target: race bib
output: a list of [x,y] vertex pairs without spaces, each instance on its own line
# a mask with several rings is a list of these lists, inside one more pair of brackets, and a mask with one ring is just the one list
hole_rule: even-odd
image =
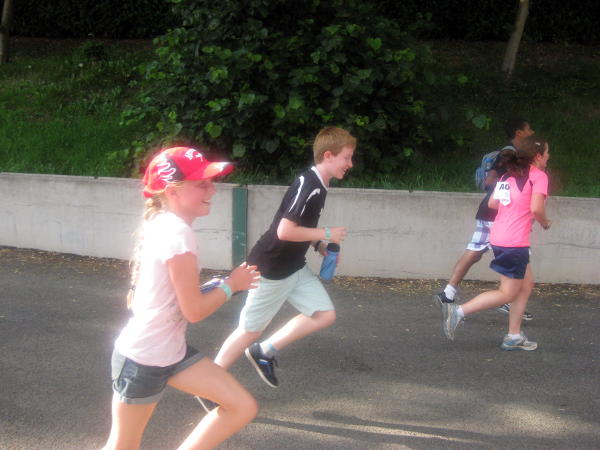
[[493,194],[493,198],[497,200],[505,206],[511,203],[510,194],[510,184],[506,181],[502,181],[496,183],[495,189]]

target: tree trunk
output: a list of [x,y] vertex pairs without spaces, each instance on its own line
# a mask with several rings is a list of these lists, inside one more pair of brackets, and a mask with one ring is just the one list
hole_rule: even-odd
[[12,0],[4,0],[2,15],[0,23],[0,64],[7,63],[9,58],[9,44],[10,30],[12,14]]
[[517,54],[523,33],[529,9],[529,0],[519,0],[519,7],[514,29],[512,33],[508,44],[506,50],[502,66],[502,70],[506,73],[507,77],[511,76],[514,69]]

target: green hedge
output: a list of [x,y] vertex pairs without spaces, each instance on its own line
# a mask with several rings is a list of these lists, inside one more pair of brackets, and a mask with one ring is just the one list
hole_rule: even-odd
[[415,148],[423,152],[439,150],[431,137],[435,115],[428,111],[423,99],[430,94],[433,86],[443,81],[430,69],[431,57],[428,49],[415,43],[412,33],[419,23],[403,30],[370,3],[353,0],[340,0],[296,2],[292,10],[285,0],[223,0],[214,4],[201,1],[179,2],[175,9],[184,24],[158,39],[157,59],[145,67],[145,78],[138,104],[126,113],[126,121],[155,117],[157,128],[136,144],[135,156],[140,157],[149,146],[183,141],[198,143],[229,153],[241,166],[283,177],[310,160],[311,138],[325,125],[341,126],[355,134],[360,141],[359,168],[366,176],[396,171],[417,157]]

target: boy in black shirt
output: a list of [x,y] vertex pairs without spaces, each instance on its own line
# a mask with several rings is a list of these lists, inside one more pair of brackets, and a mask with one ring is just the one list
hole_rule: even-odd
[[[434,299],[440,304],[454,302],[458,287],[472,266],[480,260],[482,256],[489,248],[489,232],[498,211],[488,207],[488,201],[498,179],[505,172],[504,168],[499,166],[499,162],[504,151],[515,151],[523,140],[534,133],[527,121],[523,119],[514,118],[507,121],[504,127],[507,136],[510,140],[510,144],[504,147],[498,155],[486,177],[485,182],[486,195],[480,204],[476,216],[476,229],[464,253],[455,264],[451,278],[443,291],[435,294]],[[498,308],[498,311],[508,314],[511,306],[507,304]],[[525,311],[522,319],[531,320],[533,316]]]
[[[261,275],[258,288],[250,290],[240,317],[238,328],[227,338],[215,359],[215,363],[227,369],[244,353],[265,382],[273,388],[279,384],[274,371],[275,354],[284,347],[299,339],[331,325],[335,320],[335,309],[326,291],[320,281],[306,266],[305,254],[311,244],[321,255],[326,255],[326,240],[339,244],[346,236],[345,227],[317,228],[331,178],[341,179],[352,166],[352,158],[356,145],[356,139],[343,129],[331,127],[322,129],[316,137],[313,146],[315,165],[298,176],[286,192],[270,227],[261,237],[252,249],[247,259],[249,264],[257,265]],[[262,343],[255,342],[287,299],[300,313]]]

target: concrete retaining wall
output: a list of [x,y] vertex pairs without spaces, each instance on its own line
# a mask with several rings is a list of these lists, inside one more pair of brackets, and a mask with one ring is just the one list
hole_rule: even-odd
[[[130,259],[134,234],[141,221],[144,201],[139,180],[116,178],[104,178],[0,173],[0,245],[30,248],[91,256]],[[202,253],[203,262],[208,267],[216,269],[231,268],[231,214],[232,210],[231,197],[232,185],[220,185],[213,201],[219,212],[195,221],[194,226]]]
[[[349,236],[343,245],[340,265],[337,273],[347,275],[410,278],[447,278],[473,232],[475,211],[483,195],[477,194],[351,189],[333,189],[329,191],[326,208],[320,222],[324,226],[347,226]],[[140,220],[143,202],[138,180],[122,179],[55,176],[1,173],[0,178],[0,245],[23,247],[86,255],[127,259],[131,251],[131,237]],[[548,214],[553,222],[551,230],[545,232],[536,224],[532,236],[532,264],[538,281],[600,284],[600,199],[551,197],[548,202]],[[231,245],[232,185],[219,183],[211,215],[197,220],[193,226],[200,242],[203,266],[223,270],[231,266]],[[286,187],[272,186],[248,186],[248,249],[269,226]],[[469,274],[468,278],[490,280],[498,279],[487,267],[490,259],[488,254]],[[316,270],[320,261],[314,252],[309,251],[309,265]]]

